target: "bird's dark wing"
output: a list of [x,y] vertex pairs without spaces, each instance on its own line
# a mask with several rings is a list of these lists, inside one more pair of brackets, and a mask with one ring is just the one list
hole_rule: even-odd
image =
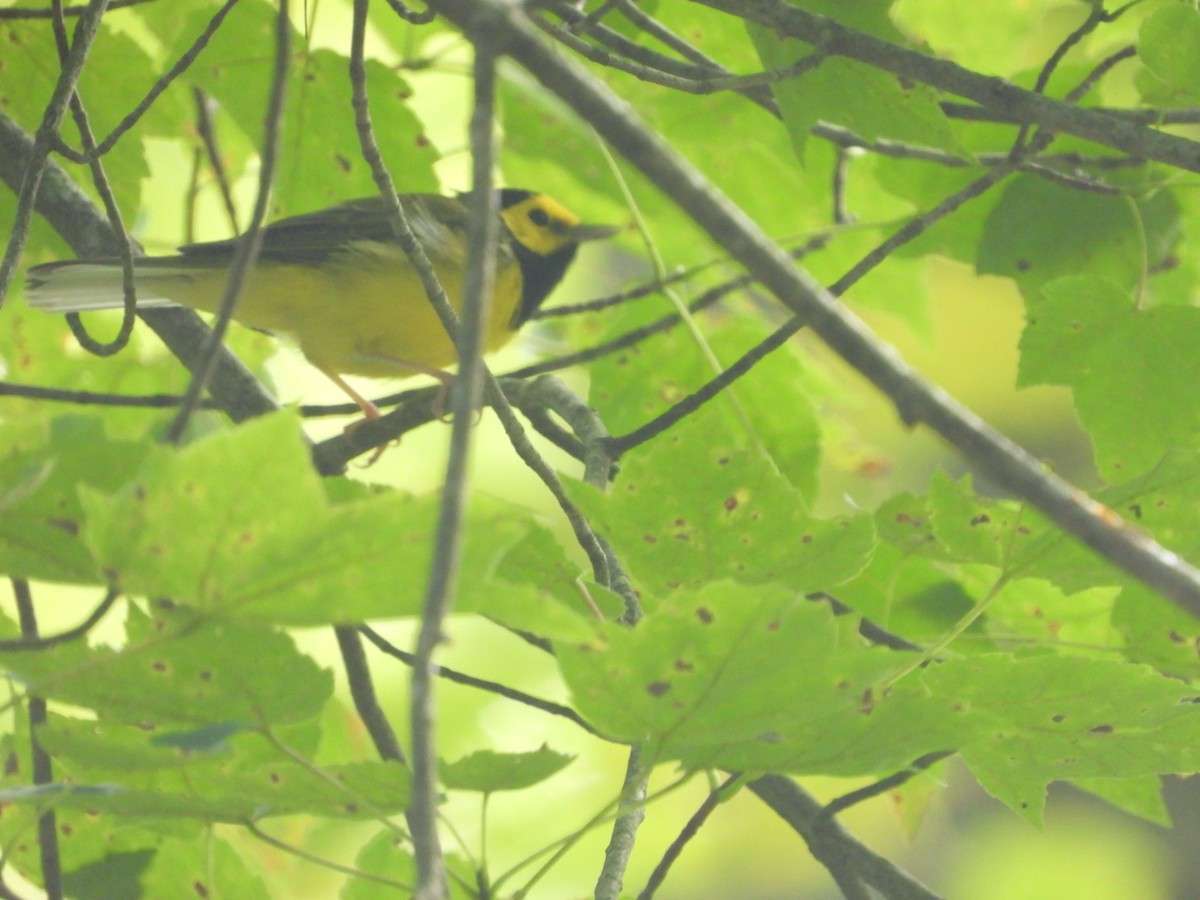
[[[344,202],[326,209],[279,220],[263,229],[260,258],[303,265],[316,265],[356,244],[395,242],[387,206],[378,196]],[[400,195],[410,225],[430,256],[443,256],[454,246],[462,247],[467,223],[466,204],[459,200],[432,194]],[[232,254],[236,239],[193,244],[181,247],[180,252],[190,263],[227,263]]]

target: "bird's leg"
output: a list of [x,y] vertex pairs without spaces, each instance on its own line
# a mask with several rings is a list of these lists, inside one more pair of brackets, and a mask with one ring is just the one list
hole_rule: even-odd
[[[381,414],[377,406],[354,389],[339,375],[331,370],[319,367],[320,371],[324,374],[358,405],[364,414],[364,418],[348,424],[344,429],[344,433],[348,436],[365,422],[370,420],[379,419]],[[387,448],[388,443],[376,448],[363,468],[369,468],[377,462]]]
[[[439,381],[439,389],[431,405],[432,411],[439,420],[444,420],[446,397],[455,377],[443,370],[388,357],[372,356],[373,362],[382,359],[399,368],[430,375]],[[377,406],[357,391],[337,373],[333,370],[318,366],[319,370],[343,391],[364,412],[364,418],[345,426],[344,433],[349,435],[367,421],[381,418],[381,413]],[[381,457],[387,446],[377,447],[364,467],[370,467]]]
[[364,397],[347,383],[341,376],[331,370],[320,367],[320,371],[332,381],[359,406],[368,420],[381,418],[381,413],[374,403]]
[[[454,375],[442,369],[416,362],[376,353],[360,353],[359,357],[366,363],[371,363],[373,367],[381,363],[398,370],[396,376],[401,377],[417,373],[427,375],[439,381],[439,389],[431,404],[432,411],[436,418],[444,421],[447,395],[454,381]],[[350,390],[340,378],[325,372],[366,411],[361,398]],[[368,412],[368,418],[378,417],[378,409],[373,417]]]

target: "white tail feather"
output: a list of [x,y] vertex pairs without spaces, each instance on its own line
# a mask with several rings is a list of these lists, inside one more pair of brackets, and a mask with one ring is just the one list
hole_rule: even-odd
[[[63,313],[115,308],[123,306],[123,275],[120,265],[101,263],[71,262],[39,266],[30,270],[26,294],[30,306],[52,312]],[[186,270],[161,268],[135,270],[135,283],[138,309],[179,305],[163,294],[161,287],[155,284],[161,280],[186,275]]]

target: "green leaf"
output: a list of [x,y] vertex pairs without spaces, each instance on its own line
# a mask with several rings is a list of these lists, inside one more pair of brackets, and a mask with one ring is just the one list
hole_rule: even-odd
[[[649,127],[699,168],[769,233],[784,239],[806,230],[827,228],[831,194],[829,180],[806,177],[797,165],[786,132],[768,112],[753,106],[742,96],[726,92],[693,97],[611,71],[610,83],[638,112]],[[618,182],[591,131],[544,89],[519,74],[505,74],[502,111],[505,142],[501,163],[508,184],[546,190],[589,219],[617,223],[631,219]],[[657,254],[673,265],[712,261],[715,251],[711,241],[632,167],[617,160],[621,175],[628,183]],[[760,69],[743,27],[731,17],[696,6],[669,4],[662,10],[665,24],[687,34],[689,41],[740,72]],[[713,140],[716,131],[753,137],[746,140]],[[829,147],[815,148],[819,165],[833,156]]]
[[589,636],[596,616],[589,602],[597,604],[604,619],[617,619],[624,611],[624,603],[618,595],[584,578],[579,564],[568,559],[552,535],[545,528],[534,527],[506,553],[495,568],[496,585],[492,591],[479,591],[470,601],[470,609],[510,628],[526,631],[555,640],[583,640]]
[[978,604],[978,597],[972,595],[947,567],[922,557],[908,557],[893,546],[883,545],[875,553],[868,567],[858,576],[831,593],[857,613],[890,631],[914,641],[937,640]]
[[988,603],[984,624],[988,632],[1000,642],[1017,638],[1032,642],[1043,648],[1055,646],[1065,654],[1110,657],[1112,649],[1120,649],[1124,643],[1113,621],[1114,606],[1120,591],[1114,587],[1100,587],[1069,594],[1054,584],[1038,579],[1021,578],[1007,583]]
[[1046,299],[1032,310],[1021,342],[1020,385],[1061,384],[1073,389],[1076,407],[1092,439],[1099,468],[1110,480],[1123,480],[1158,463],[1168,451],[1200,446],[1200,401],[1194,388],[1200,373],[1190,349],[1200,341],[1200,311],[1190,307],[1168,306],[1143,309],[1124,290],[1095,276],[1077,276],[1057,280],[1042,288]]
[[558,647],[559,663],[579,711],[609,737],[630,742],[650,742],[655,761],[677,759],[690,768],[719,767],[739,770],[862,775],[901,766],[924,753],[960,742],[967,726],[960,717],[933,712],[937,703],[910,687],[876,700],[873,686],[912,656],[839,642],[839,626],[827,608],[772,584],[751,588],[715,581],[698,591],[681,591],[649,613],[635,629],[603,624],[592,644]]
[[[290,214],[315,210],[352,197],[372,195],[377,189],[361,153],[352,111],[347,57],[329,50],[307,48],[301,35],[292,31],[293,53],[281,125],[279,166],[273,198],[275,214]],[[254,145],[261,143],[272,69],[276,8],[260,0],[243,0],[230,14],[184,78],[216,99]],[[374,134],[399,191],[436,191],[439,185],[432,168],[438,156],[406,102],[412,91],[394,70],[374,60],[367,60],[367,89],[372,105]],[[161,12],[172,21],[156,26],[175,40],[167,56],[173,59],[182,54],[212,17],[212,8],[198,11],[180,26],[171,10]],[[160,15],[148,10],[142,15]]]
[[[637,346],[597,360],[588,367],[592,378],[588,400],[613,434],[635,429],[664,412],[769,337],[774,328],[738,303],[730,303],[736,313],[713,322],[702,315],[696,323],[718,363],[716,368],[690,328],[681,325],[642,342]],[[816,408],[820,395],[817,378],[791,342],[762,359],[748,373],[692,417],[703,420],[705,430],[721,432],[740,445],[763,447],[773,464],[805,497],[815,497],[821,456],[822,436]],[[637,309],[606,310],[603,323],[580,324],[575,330],[580,339],[590,344],[631,331],[673,309],[665,298],[647,298]]]
[[[341,900],[384,900],[398,895],[398,890],[414,893],[417,880],[416,864],[403,839],[390,830],[385,829],[379,831],[364,844],[357,857],[355,868],[360,875],[350,877],[341,893]],[[450,878],[449,883],[453,896],[458,897],[458,881]]]
[[1125,640],[1125,653],[1130,659],[1152,665],[1165,673],[1189,679],[1200,677],[1200,621],[1179,607],[1141,585],[1133,584],[1124,588],[1116,602],[1113,612],[1113,624]]
[[492,793],[499,791],[524,789],[544,781],[563,769],[576,758],[572,755],[559,753],[544,746],[535,751],[523,753],[502,753],[482,749],[452,762],[442,762],[439,773],[440,781],[447,789]]
[[1002,567],[1016,555],[1018,545],[1030,531],[1022,522],[1022,506],[1009,502],[1002,502],[979,497],[971,491],[969,475],[961,484],[953,484],[941,471],[934,473],[929,498],[930,520],[938,543],[955,557],[967,562],[991,564]]
[[1200,11],[1183,4],[1168,4],[1160,7],[1143,23],[1139,33],[1138,56],[1149,71],[1169,91],[1171,105],[1182,105],[1196,102],[1200,97],[1200,61],[1193,50],[1200,42]]
[[79,900],[106,900],[113,897],[142,897],[142,878],[156,856],[155,851],[145,850],[111,854],[96,862],[85,865],[75,870],[63,872],[62,885],[68,895]]
[[892,23],[891,16],[894,0],[859,0],[851,5],[837,0],[791,0],[792,5],[818,15],[829,18],[845,26],[866,34],[895,43],[903,43],[903,33]]
[[[86,811],[56,809],[56,821],[61,835],[69,835],[69,840],[60,840],[59,853],[65,880],[82,892],[92,885],[89,874],[117,886],[128,883],[142,872],[162,844],[174,834],[197,844],[199,826],[194,822],[132,821],[121,822]],[[36,820],[43,810],[33,803],[6,805],[4,818],[0,823],[0,837],[4,842],[7,863],[34,883],[41,883],[41,862],[36,833]],[[139,897],[140,893],[117,890],[111,893],[94,895],[106,900],[110,897]]]
[[[207,438],[181,450],[162,449],[151,456],[138,478],[112,497],[86,492],[87,538],[99,563],[131,593],[169,597],[202,610],[252,621],[294,625],[310,625],[412,615],[421,608],[439,505],[438,497],[414,498],[390,491],[330,506],[292,415],[282,412]],[[526,523],[502,507],[477,503],[478,513],[467,530],[467,549],[459,577],[462,612],[486,604],[496,562],[525,533]]]
[[1137,777],[1170,772],[1190,772],[1200,768],[1200,706],[1188,686],[1143,667],[1101,660],[1066,659],[1046,656],[1017,660],[1002,654],[947,663],[930,669],[921,677],[925,687],[935,695],[952,693],[977,722],[981,732],[961,752],[964,760],[987,790],[1034,823],[1040,822],[1047,784],[1056,779]]
[[129,478],[149,451],[149,443],[110,440],[100,419],[72,416],[55,419],[48,424],[35,420],[27,427],[9,422],[0,434],[0,570],[11,576],[61,582],[98,584],[103,580],[80,535],[86,525],[78,494],[81,486],[97,490],[112,490]]
[[[902,86],[896,76],[853,60],[833,58],[824,60],[816,69],[794,80],[780,83],[773,88],[798,157],[804,162],[812,127],[820,120],[842,126],[866,141],[887,139],[934,147],[964,158],[967,154],[938,106],[936,92],[923,85]],[[778,68],[794,63],[804,55],[788,48],[797,42],[787,40],[772,51],[764,52],[764,66]]]
[[[363,845],[355,861],[355,872],[346,883],[340,895],[341,900],[387,900],[413,893],[417,878],[415,860],[406,848],[404,839],[393,830],[385,829],[379,831]],[[478,882],[479,874],[467,859],[452,853],[445,856],[445,864],[451,876],[448,880],[449,900],[474,900],[479,894],[473,889]]]
[[[129,114],[163,72],[131,37],[103,25],[90,49],[80,77],[79,92],[87,112],[90,128],[96,140],[103,140],[128,112]],[[4,79],[0,87],[0,107],[29,133],[36,132],[58,77],[58,56],[53,33],[46,22],[11,20],[0,21],[0,41],[6,49]],[[138,124],[136,133],[126,133],[103,159],[105,173],[119,206],[125,210],[136,208],[142,180],[149,175],[141,135],[179,135],[186,121],[185,109],[174,95],[160,98]],[[73,147],[80,148],[80,138],[70,113],[64,117],[62,135]]]
[[634,577],[653,596],[684,588],[692,589],[715,579],[731,578],[744,583],[782,583],[808,591],[827,590],[857,574],[867,562],[876,541],[869,516],[817,519],[808,513],[805,498],[766,464],[758,452],[740,449],[700,422],[679,425],[627,457],[613,493],[606,497],[580,485],[571,494],[605,528]]
[[1102,799],[1116,807],[1165,828],[1171,827],[1171,817],[1164,801],[1162,782],[1156,774],[1131,778],[1091,778],[1073,779],[1071,783],[1077,787]]
[[[1028,66],[1031,43],[1044,52],[1048,31],[1061,23],[1058,17],[1069,14],[1072,28],[1082,17],[1082,5],[1076,9],[1066,8],[1056,0],[1027,0],[1021,4],[997,3],[982,7],[964,4],[957,0],[897,0],[888,8],[889,17],[908,32],[919,37],[925,52],[987,74],[1008,77]],[[840,4],[850,10],[860,5]]]
[[247,772],[206,772],[202,784],[182,773],[164,769],[141,777],[130,774],[123,783],[88,784],[78,781],[28,788],[0,790],[0,801],[21,804],[37,804],[52,801],[61,808],[124,816],[181,818],[212,822],[240,823],[250,819],[300,813],[346,819],[371,819],[403,810],[408,803],[408,773],[400,764],[376,762],[324,767],[319,771],[285,760]]
[[1143,268],[1143,231],[1135,208],[1128,199],[1067,188],[1027,174],[1011,180],[987,218],[975,265],[980,274],[996,274],[1014,279],[1030,303],[1038,298],[1041,286],[1059,277],[1085,272],[1098,279],[1107,279],[1126,289],[1138,284]]
[[[127,771],[141,772],[165,768],[177,768],[215,760],[232,752],[227,738],[247,730],[248,726],[236,723],[220,723],[185,732],[177,731],[161,734],[151,727],[125,726],[106,722],[90,722],[56,718],[37,729],[37,741],[56,759],[73,759],[91,768],[105,769],[116,772]],[[178,738],[184,734],[220,733],[220,743],[188,746]]]
[[246,900],[267,900],[275,894],[267,888],[266,872],[267,864],[259,863],[258,869],[252,865],[259,860],[252,856],[244,856],[229,843],[216,834],[208,833],[203,841],[166,840],[160,847],[149,870],[142,877],[145,898],[179,895],[182,885],[196,897],[236,897]]
[[207,621],[161,609],[150,619],[131,606],[128,616],[128,644],[121,651],[70,645],[6,655],[6,667],[26,681],[36,694],[104,712],[121,721],[146,724],[181,723],[258,726],[302,721],[315,717],[332,692],[332,677],[309,657],[299,653],[288,635],[246,623]]
[[[500,113],[505,135],[502,163],[509,182],[515,186],[550,194],[560,200],[579,215],[600,220],[593,211],[597,198],[592,196],[599,186],[612,185],[612,175],[597,137],[563,102],[540,86],[524,70],[511,66],[502,66],[499,73]],[[608,214],[599,213],[605,221],[617,221],[622,207],[613,203]]]
[[[803,162],[812,127],[819,121],[844,126],[866,141],[885,138],[939,148],[965,157],[966,153],[937,102],[936,92],[924,85],[904,84],[894,75],[856,61],[840,57],[823,58],[816,67],[799,76],[771,86],[799,159]],[[904,39],[888,18],[889,0],[874,0],[852,4],[815,0],[801,0],[794,5],[835,20],[848,27],[898,44]],[[751,22],[746,26],[766,70],[782,69],[820,50],[800,41],[781,37],[773,29]]]

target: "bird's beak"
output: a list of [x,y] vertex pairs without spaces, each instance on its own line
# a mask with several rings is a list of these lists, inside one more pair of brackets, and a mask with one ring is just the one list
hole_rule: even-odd
[[582,242],[609,238],[615,236],[621,231],[620,227],[582,224],[570,228],[569,237],[576,242]]

